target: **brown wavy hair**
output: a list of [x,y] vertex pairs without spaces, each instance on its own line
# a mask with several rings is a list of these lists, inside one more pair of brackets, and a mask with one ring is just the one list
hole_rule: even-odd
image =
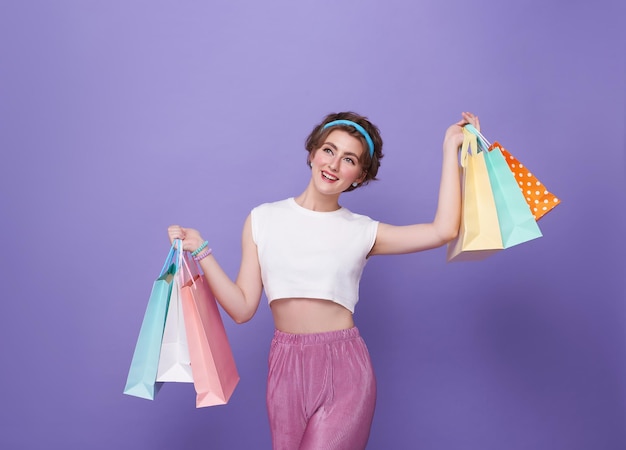
[[[351,186],[345,191],[348,192],[367,184],[371,181],[376,179],[380,165],[380,161],[384,156],[382,152],[383,143],[379,129],[364,116],[349,111],[345,112],[333,113],[326,116],[321,123],[317,125],[306,139],[305,148],[308,153],[307,158],[307,165],[310,165],[310,159],[313,155],[323,144],[328,136],[333,130],[338,129],[343,130],[359,140],[362,144],[364,149],[359,161],[366,175],[363,181],[356,187]],[[350,120],[362,126],[369,134],[374,144],[374,149],[373,156],[370,157],[369,151],[369,147],[363,135],[352,126],[343,124],[337,125],[324,129],[324,125],[335,120]]]

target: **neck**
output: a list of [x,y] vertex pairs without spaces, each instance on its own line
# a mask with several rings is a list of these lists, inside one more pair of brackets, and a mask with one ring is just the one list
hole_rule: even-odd
[[297,197],[295,197],[295,201],[302,207],[313,211],[326,212],[334,211],[340,209],[339,201],[339,194],[333,195],[324,195],[312,188],[310,183],[305,191]]

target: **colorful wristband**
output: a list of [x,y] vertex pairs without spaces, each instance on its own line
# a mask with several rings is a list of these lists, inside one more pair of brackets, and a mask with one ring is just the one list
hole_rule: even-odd
[[198,248],[191,253],[191,254],[194,258],[196,256],[203,250],[208,246],[208,241],[205,240]]
[[196,255],[193,256],[193,259],[198,262],[205,258],[211,254],[212,254],[212,250],[211,248],[207,248],[207,249],[201,252],[200,254]]

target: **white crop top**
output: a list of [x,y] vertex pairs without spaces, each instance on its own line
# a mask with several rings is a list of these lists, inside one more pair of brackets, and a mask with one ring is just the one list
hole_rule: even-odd
[[360,279],[369,253],[375,242],[378,223],[367,216],[355,214],[345,208],[330,212],[321,212],[309,210],[298,205],[292,197],[278,202],[262,204],[251,211],[251,222],[253,239],[257,246],[263,284],[268,301],[284,298],[317,298],[333,301],[353,312],[358,299]]

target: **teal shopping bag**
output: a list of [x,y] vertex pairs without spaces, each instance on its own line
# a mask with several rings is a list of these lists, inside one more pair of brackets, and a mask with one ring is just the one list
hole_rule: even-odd
[[162,382],[156,382],[159,358],[166,317],[174,279],[178,269],[176,243],[170,249],[168,256],[158,278],[154,282],[137,341],[124,390],[125,394],[152,400],[162,385]]
[[496,206],[501,235],[504,249],[541,237],[542,234],[518,184],[505,159],[498,144],[491,145],[472,125],[466,125],[467,129],[478,137],[478,142],[483,151]]

